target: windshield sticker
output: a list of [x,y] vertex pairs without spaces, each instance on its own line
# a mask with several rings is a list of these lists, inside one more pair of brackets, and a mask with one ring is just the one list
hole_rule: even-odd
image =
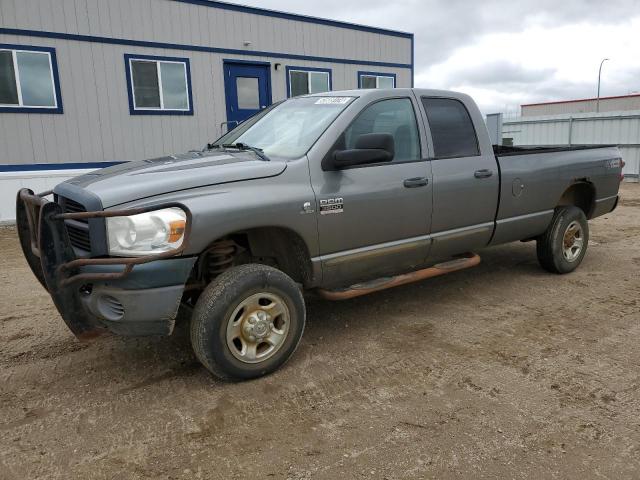
[[317,105],[340,105],[348,103],[352,98],[353,97],[321,97],[314,103]]

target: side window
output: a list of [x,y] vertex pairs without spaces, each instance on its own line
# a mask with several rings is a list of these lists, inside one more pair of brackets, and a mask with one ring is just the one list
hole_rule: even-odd
[[364,89],[382,89],[395,88],[396,75],[388,73],[360,72],[358,72],[358,87]]
[[193,109],[191,96],[189,60],[185,58],[173,58],[146,56],[140,56],[125,54],[126,72],[130,106],[130,114],[170,114],[193,115]]
[[476,133],[473,123],[467,110],[463,103],[455,99],[422,97],[422,101],[427,114],[436,158],[449,158],[473,156],[480,155]]
[[399,98],[380,101],[365,108],[345,131],[345,143],[347,149],[355,148],[357,138],[362,134],[375,133],[389,133],[394,137],[395,147],[395,153],[394,162],[417,160],[421,158],[420,149],[419,132],[413,106],[411,100],[407,98]]
[[0,111],[7,112],[27,112],[62,113],[62,106],[57,71],[55,52],[54,48],[41,47],[0,45]]
[[288,66],[286,69],[287,73],[287,93],[289,97],[295,97],[301,95],[326,92],[331,90],[331,70],[325,69],[302,67],[292,67]]

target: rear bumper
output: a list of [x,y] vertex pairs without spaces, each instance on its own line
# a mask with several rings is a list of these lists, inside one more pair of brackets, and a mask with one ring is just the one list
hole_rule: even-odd
[[[195,262],[196,257],[175,257],[183,250],[167,252],[148,257],[114,258],[77,258],[70,242],[63,220],[77,214],[64,214],[58,204],[45,200],[43,195],[34,195],[32,191],[24,189],[18,193],[16,208],[16,221],[22,250],[34,274],[50,294],[61,316],[71,331],[80,338],[93,337],[105,331],[123,335],[169,335],[172,331],[185,284]],[[82,215],[91,216],[128,215],[139,213],[140,208],[117,212],[89,212]],[[188,239],[188,231],[183,245],[184,249]]]

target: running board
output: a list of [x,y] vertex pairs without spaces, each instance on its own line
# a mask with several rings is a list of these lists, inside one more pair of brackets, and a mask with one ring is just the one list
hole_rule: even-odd
[[441,275],[476,266],[480,263],[480,256],[473,253],[467,253],[462,256],[449,261],[437,264],[431,267],[392,277],[385,277],[367,282],[356,284],[345,289],[337,290],[332,290],[318,289],[317,292],[322,298],[329,300],[345,300],[365,295],[371,293]]

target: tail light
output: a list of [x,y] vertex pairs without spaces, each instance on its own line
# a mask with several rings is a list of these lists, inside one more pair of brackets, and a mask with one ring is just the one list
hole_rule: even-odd
[[621,183],[624,179],[624,173],[622,173],[622,171],[624,168],[626,164],[624,160],[622,158],[621,160],[621,166],[620,181]]

